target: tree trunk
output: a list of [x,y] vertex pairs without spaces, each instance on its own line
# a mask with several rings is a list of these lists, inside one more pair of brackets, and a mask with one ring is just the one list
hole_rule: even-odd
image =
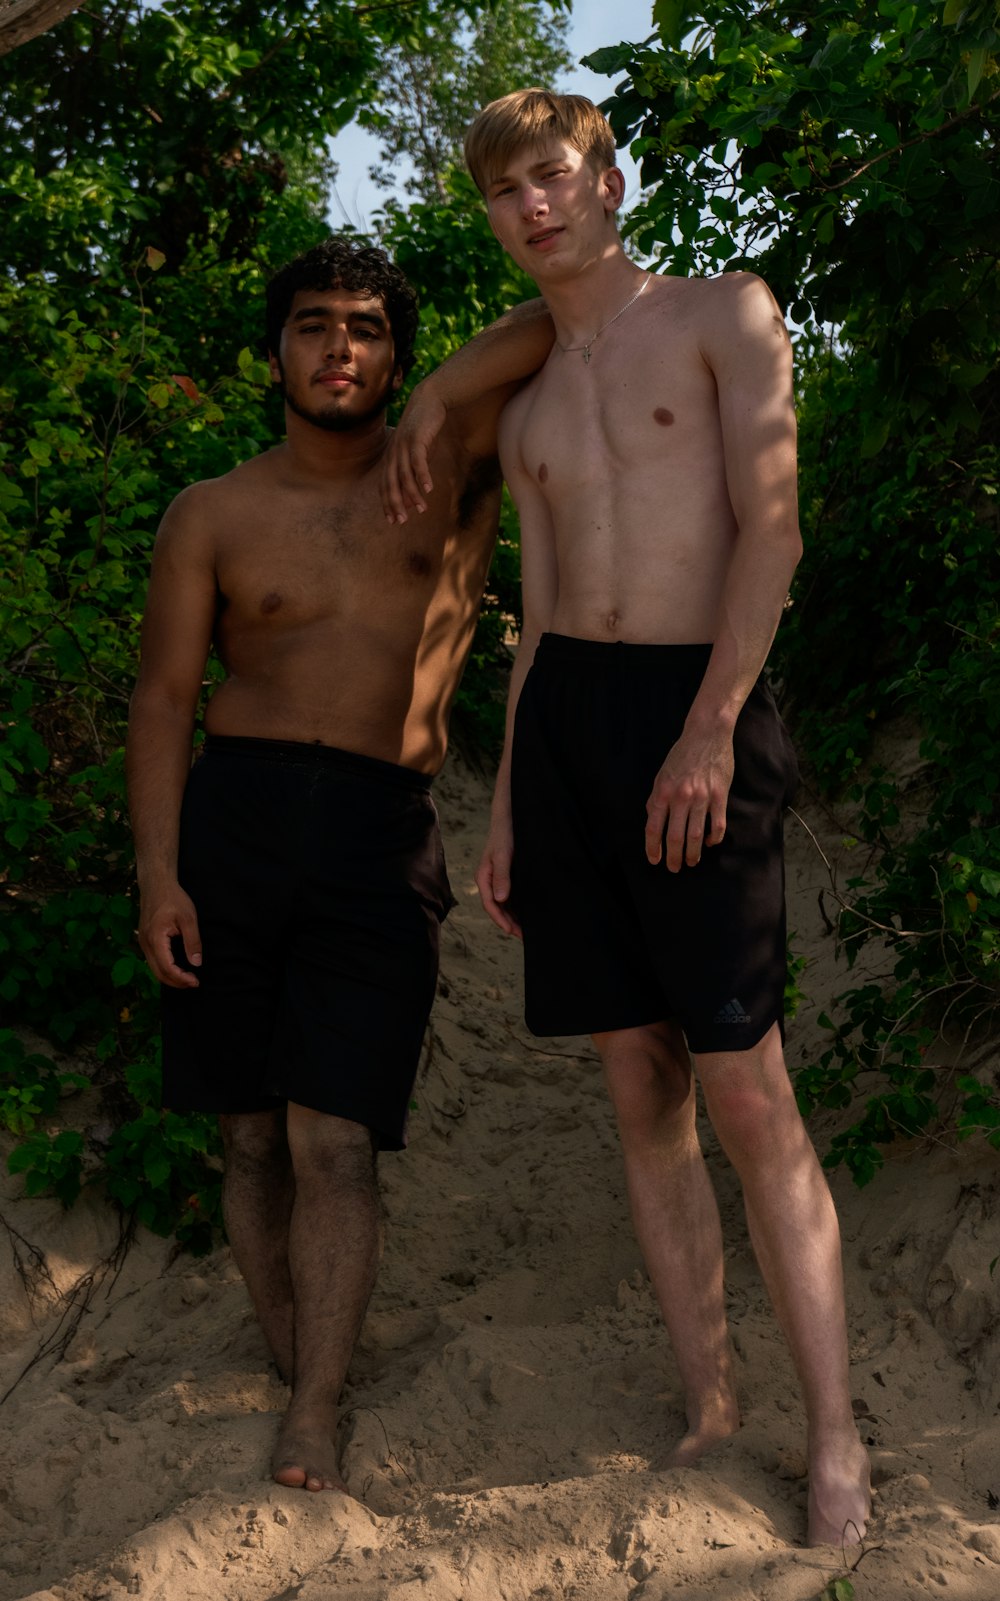
[[0,0],[0,57],[53,27],[80,4],[83,0],[8,0]]

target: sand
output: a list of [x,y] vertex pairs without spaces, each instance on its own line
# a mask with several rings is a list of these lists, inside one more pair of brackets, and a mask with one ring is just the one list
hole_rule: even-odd
[[[117,1259],[118,1222],[95,1197],[64,1214],[56,1201],[25,1199],[19,1180],[4,1178],[0,1213],[0,1394],[15,1386],[0,1410],[0,1601],[114,1601],[132,1595],[158,1601],[652,1601],[812,1601],[858,1554],[805,1549],[804,1421],[792,1371],[748,1246],[737,1184],[706,1133],[726,1231],[728,1290],[745,1421],[741,1432],[693,1469],[664,1470],[664,1452],[682,1428],[677,1377],[629,1224],[618,1145],[595,1057],[586,1042],[530,1039],[520,1016],[519,948],[492,928],[479,908],[472,879],[488,820],[486,783],[453,763],[437,786],[458,907],[445,926],[441,987],[420,1073],[408,1152],[381,1159],[388,1225],[383,1267],[344,1395],[343,1466],[355,1499],[282,1489],[267,1478],[268,1457],[287,1394],[273,1371],[228,1249],[197,1260],[142,1232]],[[1000,1271],[990,1276],[1000,1230],[1000,1162],[986,1145],[901,1145],[867,1189],[833,1176],[843,1229],[856,1410],[875,1462],[876,1516],[853,1583],[858,1601],[944,1596],[956,1601],[1000,1598]],[[826,870],[796,823],[788,831],[790,924],[809,965],[801,981],[808,997],[789,1033],[790,1060],[807,1059],[822,1037],[815,1018],[847,982],[819,902]],[[821,1148],[835,1124],[814,1123]]]

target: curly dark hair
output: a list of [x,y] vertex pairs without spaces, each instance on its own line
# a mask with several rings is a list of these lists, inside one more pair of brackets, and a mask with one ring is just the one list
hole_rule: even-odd
[[418,322],[418,310],[416,293],[403,274],[382,249],[337,237],[331,237],[292,260],[276,272],[267,285],[266,294],[265,328],[268,351],[278,355],[282,329],[288,317],[295,294],[301,290],[323,291],[338,288],[366,293],[381,300],[392,331],[395,360],[405,376],[413,364],[413,349]]

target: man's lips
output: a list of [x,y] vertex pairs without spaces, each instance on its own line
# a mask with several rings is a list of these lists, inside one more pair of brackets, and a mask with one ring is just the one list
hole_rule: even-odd
[[527,242],[529,246],[539,247],[548,244],[563,232],[563,228],[557,226],[538,231],[528,237]]
[[339,372],[324,372],[318,375],[313,381],[322,386],[330,388],[339,388],[354,385],[360,385],[360,379],[350,373]]

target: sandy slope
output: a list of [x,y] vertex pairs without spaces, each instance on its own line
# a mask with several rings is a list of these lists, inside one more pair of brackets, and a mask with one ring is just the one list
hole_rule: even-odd
[[[729,1294],[747,1420],[740,1434],[695,1470],[663,1471],[657,1464],[681,1425],[676,1375],[630,1232],[616,1141],[594,1056],[582,1044],[530,1040],[519,1017],[518,949],[493,932],[476,905],[471,877],[487,819],[484,785],[453,767],[438,786],[458,907],[446,927],[441,992],[418,1088],[409,1152],[382,1160],[389,1229],[384,1266],[345,1394],[344,1467],[357,1501],[279,1489],[264,1474],[283,1396],[226,1249],[196,1262],[143,1235],[118,1266],[99,1268],[97,1289],[64,1356],[51,1348],[22,1377],[0,1412],[0,1601],[89,1601],[135,1594],[152,1601],[556,1601],[654,1601],[682,1594],[689,1601],[809,1601],[843,1565],[836,1551],[804,1551],[803,1425],[791,1370],[749,1253],[737,1189],[723,1162],[712,1156],[728,1239]],[[1000,1377],[997,1340],[1000,1177],[994,1152],[971,1147],[901,1152],[865,1192],[836,1180],[845,1239],[857,1410],[876,1455],[879,1505],[870,1548],[853,1580],[859,1601],[945,1595],[956,1601],[997,1601],[1000,1585]],[[115,1248],[115,1224],[100,1208],[27,1200],[6,1180],[0,1236],[0,1394],[59,1330],[65,1292]],[[788,1039],[793,1058],[814,1048],[816,1013],[843,982],[817,900],[825,874],[804,833],[789,832],[791,926],[812,962],[803,982],[810,998]]]

